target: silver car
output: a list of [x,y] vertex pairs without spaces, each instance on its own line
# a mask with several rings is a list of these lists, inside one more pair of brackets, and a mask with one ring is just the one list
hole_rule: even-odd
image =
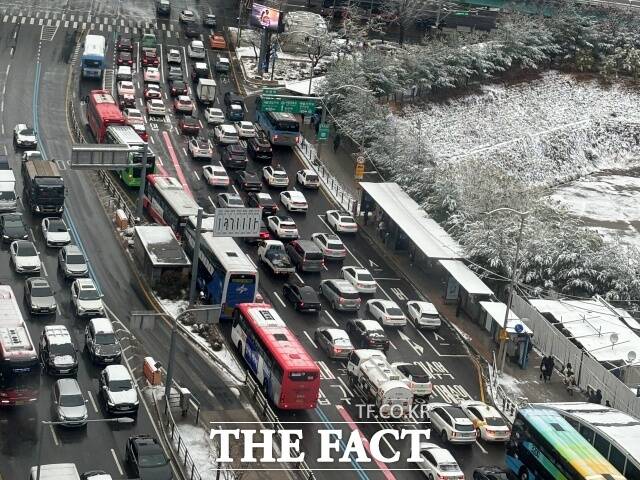
[[349,281],[341,279],[328,279],[322,281],[320,285],[321,294],[328,300],[334,310],[345,311],[358,311],[362,301],[358,292],[355,288]]
[[42,314],[46,315],[55,314],[57,310],[57,303],[52,290],[46,278],[40,277],[34,277],[26,279],[24,292],[25,302],[29,310],[32,315],[38,314]]
[[318,347],[324,351],[332,359],[342,358],[346,359],[354,348],[348,335],[344,330],[338,328],[320,327],[315,330],[314,338]]
[[39,273],[41,268],[41,263],[39,255],[33,242],[26,240],[18,240],[11,243],[10,248],[10,262],[17,273]]
[[61,272],[65,278],[69,278],[86,277],[88,274],[88,265],[84,255],[78,246],[74,245],[67,245],[61,249],[58,255],[58,261]]
[[137,415],[139,404],[137,392],[135,388],[135,384],[129,372],[125,366],[121,365],[109,365],[103,371],[100,377],[100,389],[99,394],[105,405],[106,410],[111,414],[119,414],[131,416]]
[[57,421],[64,422],[61,426],[70,427],[81,427],[86,425],[88,417],[88,411],[86,405],[86,401],[77,380],[70,378],[65,378],[55,382],[52,392],[53,398],[53,409],[54,417]]

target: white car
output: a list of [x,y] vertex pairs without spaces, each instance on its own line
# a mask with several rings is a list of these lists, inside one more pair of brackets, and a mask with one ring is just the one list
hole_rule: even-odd
[[72,241],[66,224],[62,218],[54,217],[47,217],[42,220],[41,227],[44,238],[48,247],[61,247],[67,245]]
[[367,308],[373,317],[385,326],[405,326],[407,322],[406,317],[395,301],[383,299],[371,299],[367,301]]
[[208,139],[201,137],[191,137],[188,143],[188,150],[192,158],[206,159],[210,159],[213,155],[213,151],[211,143]]
[[154,83],[147,83],[144,92],[144,96],[146,100],[151,99],[161,99],[162,97],[162,93],[161,88],[158,84]]
[[39,273],[41,268],[41,263],[40,258],[33,242],[26,240],[18,240],[11,243],[10,248],[10,261],[17,273]]
[[156,99],[152,99],[147,102],[147,111],[148,115],[155,116],[162,116],[166,115],[166,109],[164,104],[162,100]]
[[189,58],[194,59],[205,59],[206,55],[204,44],[201,40],[192,40],[187,47],[187,51]]
[[360,293],[375,293],[377,288],[377,283],[369,271],[364,268],[352,266],[346,266],[341,268],[341,277],[349,281],[356,289]]
[[41,152],[37,150],[28,150],[23,153],[22,158],[23,161],[34,161],[43,160],[43,158]]
[[449,451],[432,443],[420,443],[419,447],[420,455],[420,460],[415,464],[424,474],[430,480],[436,479],[441,480],[464,480],[465,476],[454,458]]
[[211,108],[206,108],[204,112],[205,118],[208,124],[218,125],[225,122],[225,117],[223,112],[220,108],[210,107]]
[[460,403],[460,407],[471,421],[483,440],[493,442],[507,442],[510,437],[510,429],[502,416],[494,407],[479,401],[473,400],[468,400]]
[[160,82],[160,72],[158,68],[154,67],[145,67],[143,75],[143,79],[145,83],[151,82],[158,83]]
[[144,117],[140,110],[132,108],[125,108],[123,112],[126,122],[130,125],[144,125]]
[[267,228],[280,239],[299,239],[299,233],[295,223],[291,217],[278,215],[275,215],[267,217]]
[[437,330],[441,325],[441,318],[435,306],[431,302],[423,301],[409,301],[407,304],[408,317],[417,329],[421,328]]
[[181,64],[181,55],[179,50],[173,48],[168,50],[167,57],[167,62],[170,64]]
[[314,170],[308,169],[304,169],[298,171],[296,175],[296,179],[299,184],[306,188],[313,189],[318,189],[320,185],[320,180],[318,176]]
[[325,259],[342,260],[346,257],[347,253],[345,246],[339,237],[334,234],[328,234],[321,232],[310,235],[312,240],[322,251]]
[[116,80],[126,80],[131,81],[133,76],[131,67],[126,65],[121,65],[120,67],[119,65],[116,74]]
[[101,296],[98,291],[92,279],[88,278],[75,279],[71,286],[71,297],[76,316],[80,317],[89,316],[98,316],[105,317],[104,307]]
[[203,175],[208,184],[212,186],[219,187],[225,187],[229,185],[230,181],[228,174],[222,165],[204,165],[203,168]]
[[308,208],[308,204],[306,199],[302,193],[295,190],[289,191],[284,191],[280,193],[280,200],[287,210],[291,212],[307,212]]
[[256,136],[256,131],[255,127],[253,123],[249,121],[238,121],[233,123],[240,138],[251,138]]
[[274,187],[282,187],[286,188],[289,184],[289,178],[285,170],[279,165],[274,166],[267,166],[263,167],[263,177],[269,186]]
[[190,115],[194,115],[195,106],[193,102],[189,96],[185,95],[179,95],[174,102],[174,111],[177,113],[184,113]]
[[393,368],[405,383],[412,391],[415,397],[419,397],[426,398],[427,401],[433,392],[433,386],[427,373],[421,366],[413,363],[400,362],[396,362],[391,365]]
[[122,96],[126,94],[133,95],[135,95],[135,87],[132,81],[121,81],[117,83],[117,90],[118,96]]
[[221,193],[217,195],[217,202],[219,207],[226,208],[244,208],[244,203],[242,199],[238,194],[232,193],[228,193],[224,192],[226,193]]
[[213,136],[216,142],[223,144],[234,144],[239,142],[239,137],[236,130],[233,125],[227,124],[220,124],[215,127],[213,132]]
[[341,212],[337,210],[330,210],[326,212],[327,222],[335,231],[345,233],[354,233],[358,231],[358,226],[354,218],[350,214],[345,212]]
[[473,424],[469,419],[461,408],[450,404],[437,402],[427,404],[427,409],[432,426],[432,433],[439,436],[443,442],[457,443],[462,444],[476,443],[476,431]]
[[195,22],[196,18],[194,12],[190,10],[186,9],[180,12],[179,17],[179,21],[182,23],[190,23]]
[[13,140],[15,145],[22,148],[35,147],[37,146],[37,137],[35,132],[33,128],[29,127],[25,124],[19,124],[15,126],[13,134]]

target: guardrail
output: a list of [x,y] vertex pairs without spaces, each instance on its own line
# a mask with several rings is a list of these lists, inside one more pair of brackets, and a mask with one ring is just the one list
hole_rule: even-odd
[[[280,441],[281,439],[279,432],[284,429],[277,416],[271,407],[268,400],[264,394],[260,385],[255,381],[251,375],[247,375],[246,382],[247,387],[250,388],[252,394],[250,398],[255,401],[262,415],[273,428]],[[302,461],[295,464],[295,471],[303,478],[307,480],[311,480],[315,479],[315,475],[306,462]],[[291,457],[296,457],[301,453],[292,448],[291,453]]]
[[358,202],[352,196],[330,172],[318,157],[316,149],[310,142],[303,138],[302,142],[295,147],[300,153],[306,162],[307,167],[315,171],[325,187],[337,203],[341,206],[348,212],[355,214],[357,209]]
[[[175,448],[175,453],[179,462],[180,462],[186,473],[188,480],[202,480],[202,477],[196,467],[184,441],[181,436],[177,425],[173,417],[171,410],[170,401],[166,398],[164,411],[166,422],[167,434],[173,447]],[[217,468],[218,478],[219,476],[220,468]]]
[[98,170],[98,173],[110,195],[109,205],[114,211],[118,209],[122,209],[127,217],[129,226],[135,226],[137,218],[134,214],[126,197],[121,193],[120,188],[112,179],[108,171],[102,170]]

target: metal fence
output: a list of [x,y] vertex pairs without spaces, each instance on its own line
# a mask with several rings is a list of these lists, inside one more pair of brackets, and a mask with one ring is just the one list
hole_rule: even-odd
[[184,441],[181,436],[177,425],[173,417],[169,400],[167,399],[165,402],[164,412],[166,421],[167,435],[171,443],[178,460],[182,466],[188,480],[202,480],[202,477],[196,467]]
[[302,142],[296,147],[307,163],[307,167],[315,171],[323,184],[337,203],[343,207],[348,212],[356,214],[358,202],[342,185],[330,172],[318,157],[316,149],[310,142],[303,138]]
[[533,332],[533,344],[546,355],[551,355],[563,366],[570,362],[577,373],[577,384],[583,392],[600,389],[604,400],[608,400],[612,406],[633,416],[640,417],[640,398],[612,373],[582,349],[575,345],[529,303],[514,292],[512,306],[512,310],[521,318],[527,319],[527,324]]

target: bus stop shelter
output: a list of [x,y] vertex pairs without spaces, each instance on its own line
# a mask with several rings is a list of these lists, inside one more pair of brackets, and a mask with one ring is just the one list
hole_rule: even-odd
[[507,347],[507,354],[512,360],[523,368],[526,367],[528,356],[530,339],[533,334],[532,330],[510,309],[505,326],[505,316],[507,308],[506,304],[502,302],[492,301],[481,301],[479,303],[482,309],[481,322],[486,330],[490,332],[492,337],[496,342],[500,342],[500,335],[504,326],[506,331]]
[[134,230],[134,255],[145,275],[153,288],[161,287],[178,287],[186,284],[190,271],[191,263],[170,226],[150,225],[148,226],[137,226]]
[[449,274],[446,285],[445,302],[449,303],[458,302],[458,308],[466,313],[474,321],[479,322],[481,315],[480,301],[494,298],[494,293],[462,260],[440,260],[439,263]]

